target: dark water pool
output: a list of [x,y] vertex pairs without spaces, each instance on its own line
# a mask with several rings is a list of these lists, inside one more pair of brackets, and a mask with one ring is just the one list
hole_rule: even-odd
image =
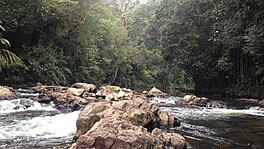
[[173,103],[180,99],[176,97],[173,97],[165,99],[154,98],[153,102],[159,105],[165,110],[174,114],[178,118],[182,121],[181,126],[173,129],[172,131],[178,132],[184,136],[188,142],[188,148],[193,149],[213,149],[217,148],[226,149],[264,149],[264,109],[254,105],[250,105],[233,100],[213,101],[210,104],[210,106],[202,108],[200,107],[178,107]]

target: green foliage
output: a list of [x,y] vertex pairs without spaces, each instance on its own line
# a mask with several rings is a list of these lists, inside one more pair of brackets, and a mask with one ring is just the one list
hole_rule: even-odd
[[[216,92],[231,90],[239,91],[249,89],[249,93],[254,89],[261,93],[264,83],[264,47],[264,20],[264,3],[260,0],[243,1],[239,0],[155,0],[141,6],[138,0],[119,0],[23,0],[0,0],[0,16],[5,28],[0,24],[1,35],[0,40],[1,46],[4,50],[0,50],[0,70],[5,69],[1,74],[7,83],[17,82],[28,83],[41,82],[49,84],[70,84],[76,82],[88,82],[96,84],[112,84],[142,90],[156,86],[162,90],[173,92],[179,88],[192,89],[194,86],[197,91]],[[24,61],[25,67],[13,67],[12,64],[21,63],[17,55]],[[19,71],[21,75],[16,75]],[[6,69],[7,65],[10,69]]]
[[164,58],[179,69],[178,72],[183,71],[191,77],[195,84],[196,91],[214,92],[225,91],[231,88],[239,87],[244,90],[252,88],[262,88],[263,84],[263,49],[263,15],[264,11],[263,2],[259,0],[250,1],[230,0],[222,0],[218,1],[206,0],[202,1],[198,0],[186,0],[182,1],[164,0],[159,7],[152,24],[156,27],[160,37],[150,36],[154,39],[160,41],[162,46],[159,48],[163,53]]
[[1,24],[2,22],[0,21],[0,44],[1,42],[0,47],[6,48],[4,49],[0,49],[0,71],[1,73],[2,69],[6,67],[10,67],[12,65],[17,64],[22,65],[22,62],[20,58],[13,53],[6,49],[9,48],[11,46],[8,40],[3,37],[3,33],[1,32],[6,31],[4,27]]

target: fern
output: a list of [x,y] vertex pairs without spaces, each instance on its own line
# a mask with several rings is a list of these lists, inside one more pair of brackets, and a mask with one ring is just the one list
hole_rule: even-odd
[[21,59],[13,53],[8,50],[4,49],[0,49],[0,73],[4,67],[8,67],[7,68],[11,66],[12,65],[16,64],[18,65],[22,65],[23,63]]

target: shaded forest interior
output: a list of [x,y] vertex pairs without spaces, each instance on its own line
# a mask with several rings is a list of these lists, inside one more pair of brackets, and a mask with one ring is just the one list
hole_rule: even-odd
[[87,82],[99,85],[106,84],[118,85],[138,90],[148,89],[155,86],[164,91],[173,93],[177,89],[186,89],[204,93],[225,93],[242,96],[263,98],[264,94],[264,0],[151,0],[147,3],[142,4],[139,0],[16,0],[0,0],[0,31],[0,49],[0,84],[23,84],[27,85],[39,82],[55,85],[65,85],[77,82]]

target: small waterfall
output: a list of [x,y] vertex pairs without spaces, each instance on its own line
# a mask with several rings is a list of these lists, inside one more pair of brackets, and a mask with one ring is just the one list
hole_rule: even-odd
[[10,100],[6,100],[0,101],[0,114],[7,113],[17,112],[26,111],[42,111],[40,110],[47,111],[54,111],[56,110],[54,104],[40,104],[39,102],[24,98],[18,98],[20,99]]
[[150,99],[150,102],[153,103],[157,104],[170,105],[181,105],[182,103],[181,98],[179,97],[174,97],[173,96],[166,98],[154,97]]
[[19,98],[27,98],[36,97],[40,94],[38,92],[37,94],[34,90],[26,89],[20,89],[22,88],[18,89],[15,91],[16,96]]

